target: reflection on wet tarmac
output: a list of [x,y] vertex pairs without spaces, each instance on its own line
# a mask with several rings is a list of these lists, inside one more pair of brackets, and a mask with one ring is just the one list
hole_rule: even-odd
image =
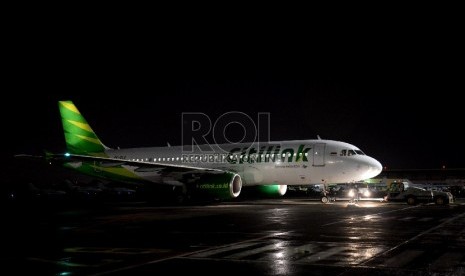
[[[6,264],[5,268],[13,268],[22,274],[37,273],[53,275],[149,275],[190,271],[204,275],[236,275],[245,270],[257,275],[358,274],[385,274],[410,275],[412,271],[422,274],[459,274],[464,271],[465,251],[465,205],[440,206],[424,205],[409,207],[405,205],[361,202],[354,208],[347,208],[346,202],[323,205],[301,201],[281,203],[270,200],[260,202],[220,203],[216,205],[176,207],[154,207],[141,205],[127,206],[104,206],[100,209],[44,210],[27,210],[8,215],[11,223],[5,224],[7,237],[17,237],[6,241],[6,250],[12,253],[1,260]],[[34,236],[29,230],[34,228]]]

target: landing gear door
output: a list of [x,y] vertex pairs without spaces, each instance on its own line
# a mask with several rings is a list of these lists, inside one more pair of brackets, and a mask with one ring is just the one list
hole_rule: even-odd
[[316,143],[315,145],[314,143],[313,154],[313,166],[325,166],[325,150],[326,144],[324,143]]

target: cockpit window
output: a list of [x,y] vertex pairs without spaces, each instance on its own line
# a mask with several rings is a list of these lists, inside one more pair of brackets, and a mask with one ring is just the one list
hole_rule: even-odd
[[351,150],[343,149],[345,150],[341,150],[340,156],[347,156],[358,155],[356,154],[361,155],[365,155],[365,153],[364,153],[360,150]]

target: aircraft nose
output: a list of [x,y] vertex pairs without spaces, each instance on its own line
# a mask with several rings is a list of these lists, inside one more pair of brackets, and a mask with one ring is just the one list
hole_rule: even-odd
[[381,174],[382,168],[382,164],[378,161],[376,159],[372,158],[373,160],[373,166],[377,176],[380,172]]
[[382,165],[380,162],[373,158],[369,157],[368,163],[368,167],[367,178],[371,178],[376,176],[381,173],[382,169]]

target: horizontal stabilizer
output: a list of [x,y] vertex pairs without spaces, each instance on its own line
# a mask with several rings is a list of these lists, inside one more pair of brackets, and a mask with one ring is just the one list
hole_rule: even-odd
[[37,160],[44,159],[44,156],[40,156],[24,154],[18,154],[13,156],[16,157],[14,158],[20,159]]

